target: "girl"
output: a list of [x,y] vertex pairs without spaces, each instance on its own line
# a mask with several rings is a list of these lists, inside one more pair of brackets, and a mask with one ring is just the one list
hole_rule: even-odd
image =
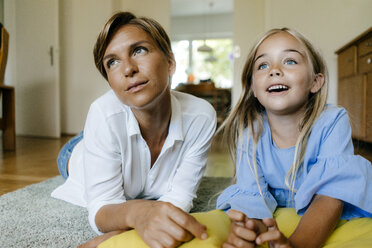
[[203,239],[207,237],[205,227],[199,223],[187,212],[191,209],[196,190],[204,171],[211,142],[216,126],[216,114],[212,106],[204,100],[182,93],[170,91],[170,79],[175,69],[175,62],[169,38],[163,28],[154,20],[147,18],[139,18],[128,12],[120,12],[110,18],[98,36],[94,49],[95,64],[112,89],[92,103],[90,108],[83,133],[72,140],[63,148],[58,160],[61,173],[68,180],[53,192],[52,196],[88,208],[90,225],[98,234],[107,233],[87,243],[84,247],[93,247],[114,234],[135,228],[145,242],[151,247],[174,247],[195,237]]
[[[232,223],[227,241],[223,247],[253,247],[268,242],[271,247],[320,247],[332,233],[339,219],[349,219],[359,217],[372,217],[372,168],[370,162],[359,156],[354,155],[348,116],[344,109],[326,104],[327,88],[327,71],[321,56],[303,36],[292,30],[285,28],[269,30],[250,51],[242,76],[243,92],[236,106],[222,127],[236,165],[236,184],[229,187],[217,199],[217,207],[227,211]],[[295,208],[297,212],[302,218],[292,235],[288,238],[278,229],[277,224],[272,215],[277,207]]]

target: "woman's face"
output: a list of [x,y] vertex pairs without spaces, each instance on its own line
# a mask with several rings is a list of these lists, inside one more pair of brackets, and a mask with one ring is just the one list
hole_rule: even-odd
[[323,75],[314,75],[313,71],[304,46],[293,36],[285,32],[282,32],[272,35],[262,42],[257,51],[254,63],[252,82],[252,87],[254,94],[262,105],[264,106],[268,114],[285,115],[298,113],[304,111],[307,100],[308,102],[309,94],[317,92],[323,84]]
[[153,107],[164,96],[169,95],[169,77],[174,73],[175,65],[173,61],[167,58],[156,44],[154,40],[143,30],[133,25],[126,25],[117,30],[112,38],[105,52],[103,60],[104,66],[108,77],[108,81],[111,87],[121,102],[130,107],[136,109],[144,109]]

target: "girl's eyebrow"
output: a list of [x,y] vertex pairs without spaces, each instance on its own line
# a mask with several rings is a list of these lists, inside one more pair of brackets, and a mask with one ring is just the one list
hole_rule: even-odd
[[303,57],[305,57],[305,55],[301,52],[295,49],[287,49],[282,52],[294,52],[299,54]]
[[[286,49],[282,51],[286,53],[290,52],[294,52],[299,54],[303,57],[305,57],[305,55],[299,51],[295,49]],[[257,59],[254,60],[254,64],[259,58],[266,56],[268,54],[263,53],[265,54],[262,54],[255,58]]]
[[[130,51],[134,49],[136,47],[144,43],[146,43],[150,45],[152,45],[152,43],[146,40],[141,40],[139,41],[138,41],[130,45],[129,48]],[[115,57],[115,54],[113,53],[109,53],[111,54],[108,54],[103,57],[103,61],[104,61],[113,57]]]
[[262,54],[257,57],[256,58],[253,62],[254,63],[260,58],[266,56],[265,52],[264,54]]

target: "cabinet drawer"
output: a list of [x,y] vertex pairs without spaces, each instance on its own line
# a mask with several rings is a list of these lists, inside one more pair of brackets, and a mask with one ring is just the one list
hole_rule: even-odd
[[359,56],[362,56],[372,52],[372,34],[370,34],[368,38],[361,42],[358,46],[358,52]]
[[365,56],[359,58],[358,61],[358,69],[359,73],[363,73],[372,71],[372,53]]
[[338,92],[338,104],[346,109],[348,113],[352,130],[352,137],[354,138],[361,139],[365,138],[365,118],[365,107],[366,81],[366,75],[358,75],[356,76],[350,77],[340,80],[339,79]]
[[364,140],[371,142],[372,142],[372,73],[368,73],[367,76],[366,95],[366,139]]
[[357,54],[356,46],[352,46],[339,54],[338,57],[338,77],[340,78],[352,75],[356,73],[356,68],[357,70],[356,63]]

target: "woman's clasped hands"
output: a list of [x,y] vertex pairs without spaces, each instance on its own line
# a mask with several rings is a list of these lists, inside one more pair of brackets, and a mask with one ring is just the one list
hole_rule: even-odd
[[232,222],[227,240],[223,245],[223,248],[252,248],[258,245],[262,245],[267,241],[270,248],[289,248],[293,247],[288,239],[280,232],[274,219],[270,218],[260,220],[247,217],[244,213],[236,210],[228,210],[228,216]]

